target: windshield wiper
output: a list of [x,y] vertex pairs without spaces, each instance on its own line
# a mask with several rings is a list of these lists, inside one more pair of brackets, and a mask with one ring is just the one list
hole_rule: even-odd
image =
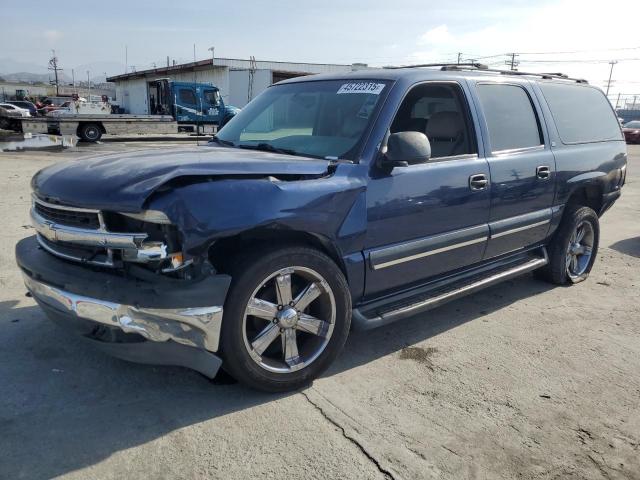
[[235,145],[239,148],[257,150],[288,155],[301,156],[313,158],[324,158],[319,156],[303,153],[298,152],[292,149],[282,148],[276,147],[270,143],[262,142],[263,143],[251,144],[241,144]]
[[256,144],[242,144],[236,145],[240,148],[256,150],[285,154],[292,155],[298,155],[298,153],[292,149],[280,148],[276,147],[271,144],[267,143],[260,143]]
[[211,140],[212,141],[221,145],[233,147],[237,146],[233,143],[234,142],[224,140],[219,138],[217,135],[214,135]]

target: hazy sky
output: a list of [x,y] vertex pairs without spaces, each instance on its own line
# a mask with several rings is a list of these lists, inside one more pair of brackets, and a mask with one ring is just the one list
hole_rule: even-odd
[[[191,61],[195,42],[197,59],[207,58],[209,46],[215,46],[216,57],[248,58],[251,54],[259,59],[341,63],[363,62],[376,65],[455,60],[458,51],[471,58],[499,55],[481,60],[503,68],[506,52],[522,52],[520,69],[530,71],[562,71],[575,76],[585,76],[592,83],[602,87],[609,74],[608,60],[620,60],[615,67],[613,92],[640,93],[640,0],[580,1],[476,1],[389,0],[259,1],[170,0],[92,2],[58,1],[52,9],[49,2],[2,0],[0,15],[3,20],[0,32],[0,58],[45,65],[54,47],[65,70],[89,63],[112,74],[124,69],[126,44],[128,48],[128,63],[139,70],[166,63],[166,55],[179,61]],[[569,52],[542,56],[539,52]]]

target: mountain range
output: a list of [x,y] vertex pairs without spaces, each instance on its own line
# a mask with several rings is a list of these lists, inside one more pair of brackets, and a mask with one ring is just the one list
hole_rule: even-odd
[[[7,81],[41,82],[47,83],[54,78],[53,71],[49,70],[46,65],[15,60],[10,58],[0,58],[0,77]],[[124,65],[117,62],[96,62],[69,67],[61,62],[58,65],[63,69],[57,74],[61,83],[72,83],[72,68],[76,81],[86,81],[88,71],[92,83],[100,83],[104,82],[107,76],[124,73],[125,69]]]

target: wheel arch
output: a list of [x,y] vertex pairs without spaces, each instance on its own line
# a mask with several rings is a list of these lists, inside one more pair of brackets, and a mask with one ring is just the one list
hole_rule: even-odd
[[231,236],[214,241],[208,250],[208,258],[216,269],[223,272],[228,270],[228,263],[250,249],[263,248],[271,248],[275,245],[282,246],[301,245],[314,248],[324,253],[332,259],[348,280],[348,272],[339,248],[332,240],[323,235],[309,232],[293,230],[280,230],[268,228],[256,228]]
[[590,182],[590,183],[579,185],[574,188],[567,200],[566,205],[579,205],[586,206],[594,210],[599,216],[604,204],[603,197],[603,185],[599,182]]

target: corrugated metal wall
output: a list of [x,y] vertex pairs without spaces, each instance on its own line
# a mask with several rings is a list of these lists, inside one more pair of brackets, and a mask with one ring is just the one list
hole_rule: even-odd
[[[231,105],[241,108],[245,106],[249,100],[249,82],[250,72],[247,70],[230,70],[229,75],[230,86],[228,96],[224,98],[225,102]],[[272,74],[271,70],[256,70],[254,74],[252,93],[253,92],[252,98],[254,98],[272,84]]]

